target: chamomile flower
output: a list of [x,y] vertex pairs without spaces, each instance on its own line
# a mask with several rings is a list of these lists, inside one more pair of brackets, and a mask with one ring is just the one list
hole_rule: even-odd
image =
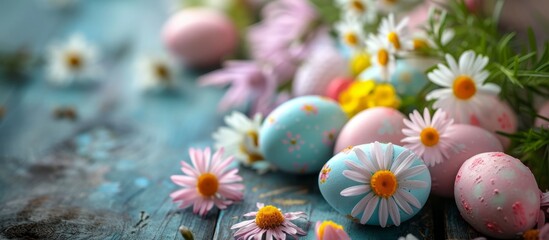
[[264,159],[259,149],[259,130],[263,119],[261,114],[256,114],[253,119],[250,119],[242,113],[236,111],[231,114],[226,116],[224,120],[228,127],[220,127],[213,135],[216,148],[225,148],[227,155],[233,156],[245,166],[250,166],[257,169],[261,173],[269,170],[270,166]]
[[290,221],[302,218],[306,220],[307,216],[304,212],[294,212],[284,213],[277,207],[270,205],[265,206],[263,203],[257,203],[258,211],[247,213],[243,215],[246,217],[254,217],[254,219],[243,221],[232,226],[231,229],[238,229],[234,234],[234,238],[239,240],[250,239],[263,239],[264,235],[266,240],[279,239],[286,239],[286,234],[297,239],[297,235],[306,235],[306,232]]
[[93,80],[98,77],[100,70],[98,64],[98,53],[96,47],[91,44],[81,35],[75,34],[70,37],[66,43],[58,43],[54,44],[48,49],[47,58],[47,64],[46,68],[48,79],[52,84],[59,85],[68,85],[75,82],[81,82]]
[[414,152],[422,158],[427,166],[434,166],[445,161],[449,158],[450,150],[455,146],[451,137],[451,133],[453,130],[453,119],[448,119],[446,113],[440,109],[435,112],[432,119],[428,109],[424,109],[423,118],[417,110],[409,115],[410,120],[404,119],[404,123],[408,128],[403,129],[402,131],[406,137],[401,141],[407,144],[403,146]]
[[371,145],[371,158],[360,148],[354,148],[353,151],[357,156],[360,163],[356,163],[350,160],[346,160],[345,165],[351,170],[343,170],[343,176],[360,184],[349,187],[341,191],[341,196],[345,197],[360,196],[364,196],[354,207],[350,214],[355,217],[361,214],[360,223],[364,224],[369,221],[373,214],[377,209],[380,226],[386,227],[389,216],[396,227],[400,225],[400,209],[410,215],[413,211],[412,206],[418,208],[422,207],[418,199],[409,192],[410,189],[425,188],[429,185],[427,182],[419,180],[412,180],[413,177],[428,171],[425,165],[412,166],[414,160],[417,156],[408,150],[401,152],[393,162],[393,146],[391,143],[387,144],[386,149],[382,150],[382,145],[376,141]]
[[386,37],[375,35],[370,35],[366,42],[367,48],[371,57],[371,64],[375,66],[379,66],[381,69],[382,79],[385,81],[389,81],[390,77],[394,70],[396,65],[395,53],[396,53],[394,46],[390,43]]
[[378,31],[380,36],[387,39],[396,51],[411,50],[413,46],[409,34],[407,25],[409,20],[410,19],[406,18],[402,19],[398,24],[395,23],[395,19],[394,14],[390,14],[385,18],[383,19],[379,27]]
[[371,0],[337,0],[337,3],[346,15],[346,17],[349,17],[358,19],[362,22],[371,23],[375,20],[377,11],[375,2]]
[[340,38],[343,43],[351,48],[356,50],[361,48],[365,39],[365,35],[360,21],[354,18],[345,17],[341,22],[336,23],[335,28]]
[[182,170],[185,175],[172,175],[171,179],[174,183],[184,188],[171,193],[170,196],[174,202],[181,202],[180,208],[184,209],[193,206],[193,213],[203,216],[212,209],[214,205],[220,209],[224,209],[235,201],[242,200],[244,185],[240,183],[242,181],[242,177],[238,175],[238,168],[229,168],[233,161],[233,157],[223,158],[223,148],[211,155],[210,147],[204,150],[189,148],[189,154],[192,162],[192,166],[182,160]]
[[350,238],[346,232],[344,231],[343,226],[340,225],[332,221],[317,221],[315,227],[316,239],[319,240],[350,240]]
[[158,90],[171,88],[175,87],[176,83],[176,79],[179,72],[177,65],[173,59],[167,57],[161,56],[163,57],[143,57],[138,60],[136,64],[136,82],[139,89],[144,91],[149,90]]
[[459,63],[449,54],[445,55],[448,66],[439,63],[437,69],[428,74],[429,80],[438,85],[445,88],[431,91],[426,97],[427,100],[436,100],[433,106],[444,110],[457,123],[468,123],[473,115],[479,117],[483,120],[485,115],[492,105],[493,101],[493,96],[498,94],[501,88],[497,85],[492,83],[484,83],[490,73],[484,69],[488,63],[489,59],[481,55],[477,55],[471,50],[463,53],[459,59]]

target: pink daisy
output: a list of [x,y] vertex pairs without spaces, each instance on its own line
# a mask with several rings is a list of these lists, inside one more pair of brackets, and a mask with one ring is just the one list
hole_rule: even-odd
[[408,128],[403,129],[402,131],[407,137],[402,140],[402,142],[407,143],[403,146],[413,151],[423,159],[427,166],[434,166],[448,159],[450,154],[450,151],[455,145],[451,137],[451,133],[453,130],[453,119],[449,119],[444,111],[440,109],[435,112],[432,119],[428,109],[424,108],[423,118],[417,110],[409,115],[410,120],[404,119],[404,123]]
[[223,159],[223,148],[221,148],[211,156],[211,151],[209,147],[204,150],[190,148],[189,153],[193,166],[183,161],[181,162],[184,175],[172,175],[171,179],[174,183],[183,187],[183,189],[171,193],[170,196],[174,202],[181,201],[180,208],[184,209],[193,205],[193,213],[203,216],[215,205],[220,209],[224,209],[235,201],[242,200],[244,185],[237,182],[242,182],[242,177],[238,175],[238,168],[229,169],[233,161],[233,156]]
[[350,238],[346,232],[344,231],[343,226],[340,225],[332,221],[322,221],[324,222],[317,221],[315,226],[316,238],[318,240],[331,240],[335,239],[340,240],[350,240]]
[[276,207],[271,205],[266,206],[262,203],[257,203],[258,211],[244,214],[245,217],[255,217],[255,219],[243,221],[232,226],[231,229],[239,229],[235,232],[234,237],[239,240],[244,239],[263,239],[264,234],[266,236],[265,240],[280,239],[286,239],[286,234],[287,234],[297,239],[297,235],[306,235],[306,232],[290,221],[302,218],[306,220],[307,216],[304,212],[294,212],[284,213]]
[[424,188],[428,187],[429,183],[419,180],[412,180],[413,177],[423,173],[429,169],[424,165],[412,166],[416,155],[407,150],[402,152],[393,161],[393,145],[389,143],[384,151],[380,142],[375,141],[371,146],[371,158],[360,148],[353,149],[358,158],[361,163],[356,163],[350,160],[346,160],[345,165],[351,170],[343,170],[343,176],[360,184],[349,187],[341,191],[340,195],[345,197],[364,196],[357,203],[351,211],[351,215],[355,217],[362,213],[360,221],[363,224],[367,223],[377,209],[380,227],[386,227],[389,216],[396,227],[400,225],[400,209],[409,215],[413,212],[412,205],[418,209],[422,207],[418,199],[409,192],[410,189]]

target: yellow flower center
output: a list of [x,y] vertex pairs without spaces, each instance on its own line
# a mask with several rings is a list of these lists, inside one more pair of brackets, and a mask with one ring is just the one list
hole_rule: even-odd
[[81,68],[83,64],[83,60],[79,53],[72,52],[70,53],[68,53],[65,57],[66,64],[70,67],[69,68],[76,70]]
[[219,182],[216,176],[210,173],[205,173],[201,175],[200,175],[198,179],[197,186],[198,191],[202,196],[209,197],[214,195],[217,191],[219,186]]
[[454,81],[453,86],[453,92],[456,97],[463,100],[466,100],[470,98],[475,95],[476,91],[476,86],[474,82],[470,77],[465,75],[462,75],[457,77]]
[[[253,163],[265,159],[262,155],[251,150],[250,150],[243,141],[240,145],[240,150],[248,156],[248,161],[249,163]],[[248,131],[245,137],[250,138],[252,143],[255,148],[259,147],[258,146],[258,133],[255,131]]]
[[154,65],[154,72],[159,79],[165,81],[169,80],[170,78],[170,72],[168,68],[164,64],[158,63]]
[[420,50],[428,48],[428,43],[423,39],[414,39],[413,42],[413,46],[414,50]]
[[396,192],[398,184],[396,176],[390,171],[388,170],[380,170],[373,174],[373,175],[370,182],[371,187],[375,194],[381,197],[388,198],[390,197]]
[[363,12],[366,10],[366,6],[360,1],[359,0],[355,0],[351,2],[351,4],[352,8],[356,10],[356,11]]
[[420,139],[425,146],[429,146],[430,147],[436,145],[439,141],[439,135],[438,131],[434,128],[430,127],[427,127],[422,130],[420,134]]
[[345,42],[349,45],[352,46],[357,46],[359,41],[358,36],[354,33],[346,33],[344,37]]
[[284,217],[279,209],[271,205],[267,205],[267,206],[262,207],[258,212],[255,219],[257,226],[263,229],[272,229],[281,226],[284,221]]
[[532,229],[524,232],[523,237],[524,240],[538,240],[539,238],[539,230],[537,229]]
[[388,64],[389,58],[389,54],[387,50],[385,49],[380,49],[379,51],[378,49],[377,57],[378,63],[383,66],[386,66]]
[[343,226],[340,225],[332,221],[323,221],[319,227],[317,234],[319,239],[323,239],[324,235],[325,228],[329,226],[330,227],[335,228],[333,229],[338,229],[343,230]]
[[393,44],[393,45],[396,49],[400,49],[400,42],[398,34],[394,32],[390,32],[387,36],[389,42]]

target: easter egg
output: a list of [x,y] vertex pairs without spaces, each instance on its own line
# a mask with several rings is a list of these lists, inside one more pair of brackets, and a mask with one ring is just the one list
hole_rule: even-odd
[[452,128],[449,143],[450,141],[453,145],[450,150],[449,158],[442,162],[433,166],[429,166],[432,180],[432,185],[431,192],[436,195],[444,197],[454,197],[454,184],[457,173],[464,162],[471,157],[480,153],[488,152],[503,151],[503,148],[500,142],[495,135],[482,128],[470,125],[456,124]]
[[519,160],[500,152],[489,152],[476,155],[468,159],[461,167],[456,177],[454,190],[456,203],[462,217],[478,231],[488,236],[496,238],[515,238],[517,234],[533,228],[536,223],[540,208],[540,191],[531,171]]
[[[423,88],[427,84],[428,80],[425,74],[421,70],[414,67],[405,60],[398,60],[393,73],[390,77],[389,81],[395,88],[398,94],[403,97],[412,96],[416,96]],[[377,66],[372,66],[361,73],[358,77],[359,80],[375,80],[378,82],[384,81],[382,79],[382,74],[381,67]]]
[[[538,114],[538,115],[543,116],[546,118],[549,118],[549,101],[548,101],[539,109]],[[542,128],[541,127],[549,128],[549,121],[546,120],[538,117],[539,118],[536,118],[534,126]]]
[[409,219],[419,212],[427,200],[430,191],[431,181],[429,172],[423,161],[411,151],[397,145],[375,142],[347,148],[334,156],[324,165],[319,175],[319,188],[322,195],[329,204],[341,214],[352,217],[362,224],[386,226],[399,224]]
[[307,58],[297,70],[293,81],[292,92],[294,96],[319,95],[323,95],[331,81],[337,77],[349,75],[348,70],[347,62],[336,50],[331,44],[322,44],[315,47],[311,54],[311,56]]
[[508,104],[494,97],[491,105],[486,105],[490,109],[483,109],[486,114],[482,117],[478,117],[474,115],[470,118],[469,124],[481,127],[495,134],[502,144],[505,149],[510,145],[511,141],[510,139],[502,135],[496,134],[496,132],[515,133],[517,129],[518,124],[516,115]]
[[339,100],[339,95],[344,91],[352,84],[353,80],[354,79],[342,77],[338,77],[331,81],[326,90],[326,91],[325,95],[330,98],[337,101]]
[[405,137],[401,130],[404,126],[403,119],[406,117],[396,109],[384,107],[376,107],[363,110],[348,121],[343,128],[336,141],[334,152],[335,153],[339,152],[347,147],[352,146],[369,143],[376,141],[386,143],[401,144],[401,140]]
[[268,115],[259,132],[259,147],[266,160],[274,165],[281,170],[292,173],[307,173],[318,172],[326,161],[332,156],[332,151],[335,140],[341,129],[347,120],[347,116],[336,102],[328,98],[317,96],[305,96],[292,99],[282,104],[276,108]]
[[219,64],[223,58],[233,53],[237,44],[237,31],[232,21],[221,12],[210,8],[187,8],[178,12],[169,18],[163,27],[162,34],[163,42],[170,51],[183,62],[193,67],[208,67]]

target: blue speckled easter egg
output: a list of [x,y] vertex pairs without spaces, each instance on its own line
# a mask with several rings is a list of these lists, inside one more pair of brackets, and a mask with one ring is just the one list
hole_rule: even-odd
[[[357,222],[370,225],[383,226],[397,225],[411,218],[421,210],[428,198],[431,186],[431,179],[429,171],[423,161],[416,155],[405,148],[396,145],[375,142],[347,148],[334,156],[324,165],[319,175],[319,187],[323,196],[330,205],[342,214],[355,218]],[[382,224],[380,220],[380,211],[386,212],[387,216],[386,224]],[[372,209],[365,212],[372,214],[362,219],[365,209]],[[376,158],[375,147],[377,143],[380,150]],[[388,209],[393,209],[393,216],[398,220],[394,221]],[[382,206],[381,201],[385,201],[386,207]],[[357,210],[353,213],[355,206]],[[391,161],[381,161],[388,159]],[[402,160],[408,158],[408,161]]]
[[335,141],[341,129],[347,120],[347,116],[336,102],[328,98],[317,96],[305,96],[292,99],[284,103],[271,112],[261,127],[259,135],[259,147],[265,158],[268,161],[283,171],[294,173],[309,173],[318,172],[322,167],[326,161],[332,157],[332,151]]
[[[404,97],[409,96],[415,96],[421,91],[428,81],[428,80],[424,72],[416,68],[404,60],[397,60],[395,69],[389,80],[399,95]],[[377,66],[372,66],[361,73],[358,77],[358,79],[363,80],[375,80],[378,82],[382,81],[381,74],[381,68]]]

